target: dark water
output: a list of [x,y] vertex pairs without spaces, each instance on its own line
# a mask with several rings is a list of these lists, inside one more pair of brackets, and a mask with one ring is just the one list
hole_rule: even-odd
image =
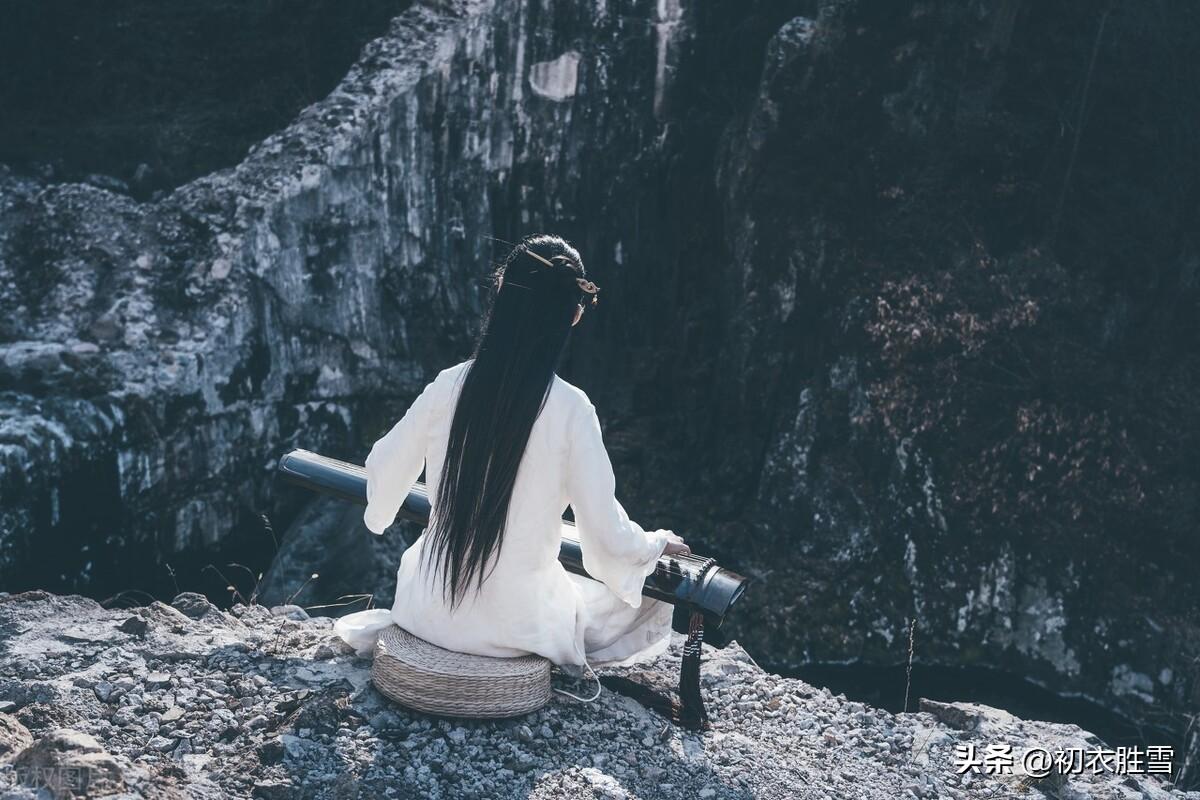
[[[1163,727],[1140,724],[1085,698],[1063,696],[1048,690],[1021,676],[988,668],[913,664],[907,711],[918,711],[918,697],[941,701],[962,701],[978,703],[1002,709],[1024,719],[1074,724],[1098,736],[1108,747],[1160,745],[1174,746],[1178,758],[1184,744],[1178,735]],[[906,665],[816,664],[798,668],[775,670],[788,677],[798,678],[855,700],[896,713],[904,710]]]

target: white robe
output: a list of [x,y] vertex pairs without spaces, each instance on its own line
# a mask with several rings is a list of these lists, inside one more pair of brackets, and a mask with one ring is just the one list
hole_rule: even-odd
[[[537,653],[578,675],[581,664],[626,664],[654,657],[666,650],[670,640],[672,609],[669,604],[643,597],[640,590],[668,542],[664,531],[645,531],[629,517],[614,495],[615,480],[595,408],[583,391],[555,375],[547,400],[532,428],[513,488],[503,543],[479,595],[471,591],[452,613],[419,561],[427,538],[423,533],[401,558],[393,607],[351,613],[336,620],[335,631],[362,655],[371,655],[378,633],[393,623],[434,644],[454,651],[501,657]],[[390,431],[375,443],[366,461],[368,505],[363,518],[367,527],[379,535],[390,525],[424,465],[430,499],[435,499],[461,380],[472,362],[468,360],[439,372]],[[563,511],[572,506],[585,568],[595,581],[566,572],[558,560]]]

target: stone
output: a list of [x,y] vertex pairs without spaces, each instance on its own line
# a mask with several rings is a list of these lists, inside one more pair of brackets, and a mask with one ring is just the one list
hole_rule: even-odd
[[147,746],[155,750],[162,752],[166,752],[172,750],[175,746],[176,740],[170,737],[162,736],[154,736],[148,741]]
[[285,780],[268,779],[256,781],[253,785],[252,796],[266,800],[289,800],[296,796],[297,786]]
[[260,760],[265,764],[272,765],[281,762],[285,756],[286,750],[279,736],[265,741],[258,746],[257,750]]
[[279,737],[279,740],[284,749],[286,755],[291,758],[296,759],[302,758],[306,749],[309,745],[306,740],[294,735],[288,734],[284,734]]
[[203,595],[192,592],[184,592],[177,595],[170,605],[191,619],[200,619],[209,613],[219,610]]
[[35,774],[47,785],[64,797],[83,798],[116,793],[126,788],[121,766],[114,757],[103,749],[94,737],[76,730],[66,729],[53,729],[19,753],[13,760],[13,766],[20,773]]
[[308,730],[318,735],[330,735],[337,731],[342,721],[348,717],[349,703],[345,690],[337,687],[330,687],[313,693],[299,704],[297,709],[290,714],[287,720],[287,725],[299,731]]
[[145,681],[146,686],[151,688],[158,689],[170,687],[171,681],[171,677],[169,673],[155,671],[147,674]]
[[923,697],[918,699],[918,707],[920,711],[930,713],[948,725],[958,730],[973,730],[978,728],[983,717],[982,713],[972,708],[970,704],[937,702]]
[[7,713],[0,712],[0,763],[4,762],[33,743],[33,737],[29,730],[14,717]]
[[301,621],[309,618],[308,614],[301,606],[291,604],[273,606],[270,611],[273,616],[281,616],[290,619]]
[[334,658],[339,654],[340,650],[329,644],[323,643],[316,648],[313,654],[314,660],[326,660]]

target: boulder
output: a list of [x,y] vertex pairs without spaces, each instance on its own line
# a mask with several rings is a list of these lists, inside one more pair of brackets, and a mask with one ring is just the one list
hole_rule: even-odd
[[7,713],[0,713],[0,762],[9,760],[30,745],[33,741],[32,733],[15,718]]
[[76,730],[62,728],[51,731],[23,750],[13,760],[13,768],[22,781],[49,788],[59,797],[76,798],[89,798],[118,793],[126,787],[122,770],[117,760],[101,746],[93,736]]

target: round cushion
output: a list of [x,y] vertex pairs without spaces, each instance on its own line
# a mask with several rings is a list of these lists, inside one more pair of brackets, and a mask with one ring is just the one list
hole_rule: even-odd
[[381,693],[400,704],[425,713],[457,717],[492,718],[517,716],[540,709],[549,701],[551,694],[551,662],[539,655],[503,658],[466,654],[441,648],[420,638],[393,624],[378,636],[371,671],[372,682]]

